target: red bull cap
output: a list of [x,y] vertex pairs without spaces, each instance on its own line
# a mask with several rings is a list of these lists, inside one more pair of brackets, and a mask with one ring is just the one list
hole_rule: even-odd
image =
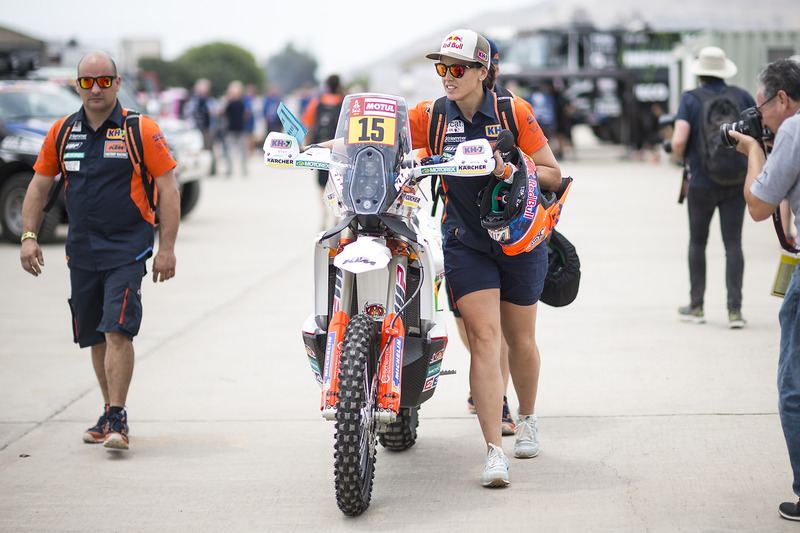
[[490,59],[490,47],[488,41],[482,36],[472,30],[460,29],[452,32],[445,37],[438,53],[432,53],[425,56],[430,59],[439,61],[442,57],[447,57],[467,62],[472,62],[479,63],[488,68]]

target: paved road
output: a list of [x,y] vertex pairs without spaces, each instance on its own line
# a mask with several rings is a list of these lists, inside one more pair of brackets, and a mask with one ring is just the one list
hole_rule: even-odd
[[[717,226],[713,227],[709,249],[708,323],[699,327],[678,322],[676,311],[688,298],[686,207],[676,205],[679,171],[675,166],[621,160],[618,151],[589,146],[562,167],[576,179],[559,228],[577,245],[584,266],[580,296],[565,309],[540,308],[538,334],[543,363],[538,406],[542,451],[537,459],[511,461],[511,487],[490,491],[479,486],[484,452],[477,421],[466,409],[468,354],[454,335],[444,363],[458,374],[442,378],[435,397],[423,406],[417,445],[401,454],[379,451],[371,508],[360,518],[345,518],[336,507],[333,489],[333,425],[319,417],[319,395],[300,340],[300,325],[310,309],[311,248],[320,220],[315,179],[311,173],[266,170],[255,156],[250,178],[214,179],[205,184],[200,205],[180,229],[178,276],[167,284],[144,286],[145,320],[136,342],[137,364],[128,403],[132,449],[124,454],[81,443],[81,432],[95,421],[102,406],[87,352],[71,345],[63,244],[46,245],[46,272],[37,280],[20,270],[17,246],[0,243],[0,531],[222,531],[484,531],[490,528],[550,531],[784,531],[797,526],[778,518],[777,504],[793,498],[788,461],[776,411],[777,312],[781,300],[768,294],[780,253],[770,224],[745,222],[745,330],[735,331],[726,328],[723,253]],[[514,438],[503,440],[509,454]]]

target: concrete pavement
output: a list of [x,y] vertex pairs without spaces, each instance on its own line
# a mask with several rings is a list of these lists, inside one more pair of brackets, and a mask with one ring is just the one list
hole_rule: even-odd
[[[417,445],[401,454],[379,450],[371,507],[361,518],[345,518],[336,506],[333,483],[333,425],[319,416],[319,395],[300,338],[300,327],[311,306],[311,250],[321,213],[314,173],[267,170],[255,155],[249,177],[206,181],[197,210],[183,223],[179,237],[177,278],[165,284],[143,286],[145,319],[135,343],[138,360],[128,401],[132,449],[117,453],[81,442],[81,432],[95,421],[103,405],[87,354],[70,343],[67,276],[62,243],[45,246],[46,272],[36,279],[19,268],[18,246],[0,243],[0,531],[221,531],[482,531],[490,528],[550,531],[790,531],[799,526],[778,518],[777,504],[793,499],[788,459],[777,415],[776,374],[780,299],[769,295],[780,251],[770,223],[745,222],[744,330],[728,330],[725,305],[724,254],[715,217],[708,252],[707,325],[681,324],[675,310],[688,301],[686,210],[676,202],[681,171],[672,165],[621,160],[618,148],[580,145],[578,159],[562,162],[563,171],[576,179],[559,228],[579,249],[583,275],[578,299],[566,308],[540,307],[537,334],[543,362],[537,409],[542,447],[539,458],[511,461],[511,487],[490,491],[479,486],[485,451],[476,418],[466,412],[468,356],[452,328],[444,365],[458,374],[442,378],[434,398],[422,406]],[[510,456],[514,437],[506,437],[503,444]]]

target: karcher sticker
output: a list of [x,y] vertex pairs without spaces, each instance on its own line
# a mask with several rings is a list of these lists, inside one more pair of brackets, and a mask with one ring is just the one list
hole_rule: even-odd
[[267,158],[266,158],[266,160],[269,165],[289,167],[293,167],[295,163],[292,159]]

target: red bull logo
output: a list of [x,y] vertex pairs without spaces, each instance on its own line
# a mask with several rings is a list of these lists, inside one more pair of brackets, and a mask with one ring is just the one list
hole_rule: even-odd
[[441,47],[441,51],[452,49],[463,50],[464,46],[463,41],[461,37],[457,35],[451,35],[446,38]]
[[291,148],[292,144],[291,140],[281,139],[273,139],[270,144],[270,148],[281,149],[287,149]]
[[383,305],[379,304],[370,304],[365,307],[365,313],[373,317],[378,318],[383,318],[385,314],[385,309]]
[[534,219],[538,199],[535,174],[528,173],[528,180],[529,184],[528,189],[528,193],[525,210],[524,211],[524,218],[529,219]]

